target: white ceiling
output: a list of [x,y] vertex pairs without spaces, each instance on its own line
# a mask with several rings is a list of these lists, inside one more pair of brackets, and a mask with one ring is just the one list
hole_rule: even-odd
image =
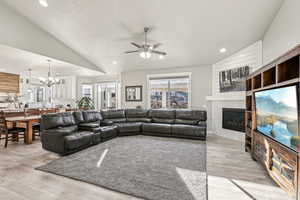
[[[49,8],[44,8],[39,5],[38,0],[3,0],[7,4],[57,38],[95,64],[103,67],[106,72],[111,73],[139,69],[146,69],[187,66],[198,66],[212,64],[223,58],[260,39],[269,26],[281,5],[282,0],[163,0],[48,0]],[[164,44],[158,50],[166,51],[169,55],[163,60],[153,58],[149,60],[143,60],[135,54],[126,55],[122,52],[136,49],[128,43],[132,41],[143,42],[142,32],[145,25],[153,28],[149,36],[153,42],[160,42]],[[220,54],[219,49],[224,47],[228,50],[225,54]],[[112,64],[113,60],[119,61],[117,65]]]
[[[28,68],[32,69],[32,76],[37,77],[47,77],[48,67],[47,57],[35,54],[25,51],[2,45],[0,45],[0,72],[17,73],[15,74],[29,75]],[[91,76],[102,75],[102,73],[97,71],[91,70],[83,67],[79,67],[75,65],[60,61],[59,60],[51,59],[51,71],[52,75],[65,76],[75,75],[80,76]]]

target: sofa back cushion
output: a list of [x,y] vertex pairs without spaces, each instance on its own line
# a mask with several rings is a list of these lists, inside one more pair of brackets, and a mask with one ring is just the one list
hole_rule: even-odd
[[73,112],[74,117],[77,124],[84,123],[85,121],[83,116],[82,111],[77,111]]
[[42,115],[41,120],[41,128],[42,130],[46,130],[55,128],[59,127],[64,126],[64,122],[63,120],[62,113],[50,113],[52,114],[48,114]]
[[126,118],[147,118],[148,116],[148,110],[144,109],[126,109],[125,112]]
[[152,109],[154,110],[150,110],[150,114],[149,114],[152,118],[152,122],[157,123],[164,123],[173,124],[175,120],[175,110],[166,110]]
[[196,110],[176,110],[176,118],[175,123],[177,124],[181,124],[196,125],[200,122],[198,121],[206,121],[207,117],[206,115],[206,111]]
[[104,119],[120,119],[125,118],[125,111],[122,109],[118,109],[120,110],[110,110],[102,111],[102,115]]
[[125,112],[126,118],[128,123],[129,122],[150,122],[152,121],[148,116],[149,111],[145,109],[126,109]]
[[92,110],[87,110],[89,111],[83,111],[82,114],[85,122],[93,122],[102,120],[102,117],[100,112]]
[[63,112],[65,113],[60,113],[62,114],[63,122],[64,123],[63,126],[72,126],[76,125],[76,122],[74,117],[72,113],[70,112]]

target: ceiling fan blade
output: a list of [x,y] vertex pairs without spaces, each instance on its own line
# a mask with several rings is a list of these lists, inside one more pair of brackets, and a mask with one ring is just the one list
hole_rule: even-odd
[[165,55],[163,56],[167,55],[167,53],[159,51],[156,51],[154,50],[150,52],[161,55]]
[[158,43],[153,45],[153,49],[155,49],[162,45],[162,43]]
[[131,42],[132,45],[138,48],[141,48],[141,45],[137,44],[133,42]]
[[127,54],[132,53],[136,53],[140,51],[137,50],[133,50],[135,51],[126,51],[125,53]]

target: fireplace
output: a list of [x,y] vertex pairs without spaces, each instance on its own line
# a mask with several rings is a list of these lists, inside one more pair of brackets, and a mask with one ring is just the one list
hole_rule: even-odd
[[245,132],[245,109],[233,108],[223,108],[222,111],[222,128],[232,130],[241,132]]

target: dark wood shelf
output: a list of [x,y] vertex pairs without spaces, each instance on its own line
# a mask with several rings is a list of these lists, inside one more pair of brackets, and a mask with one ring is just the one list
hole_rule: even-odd
[[257,74],[259,75],[254,76],[252,80],[254,81],[252,81],[253,87],[253,89],[258,89],[262,87],[261,82],[262,78],[261,80],[261,74]]
[[277,75],[278,79],[278,83],[290,80],[297,78],[299,78],[299,55],[296,56],[291,58],[282,63],[278,64],[278,73]]
[[252,96],[246,96],[246,111],[252,111]]
[[252,90],[252,80],[251,79],[247,79],[246,82],[246,91],[248,91]]
[[276,82],[276,68],[275,66],[269,69],[264,72],[263,73],[263,87],[275,84]]

